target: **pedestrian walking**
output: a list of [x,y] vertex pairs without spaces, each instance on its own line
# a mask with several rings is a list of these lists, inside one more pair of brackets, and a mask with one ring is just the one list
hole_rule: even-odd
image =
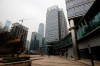
[[67,50],[64,54],[66,57],[67,60],[68,53]]

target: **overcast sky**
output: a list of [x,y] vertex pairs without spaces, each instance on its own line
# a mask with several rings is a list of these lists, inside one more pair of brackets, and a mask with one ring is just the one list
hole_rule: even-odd
[[66,11],[66,9],[65,0],[0,0],[0,21],[1,23],[2,21],[3,25],[6,20],[10,20],[12,22],[19,22],[20,24],[20,21],[18,20],[25,19],[27,20],[24,20],[23,25],[29,28],[28,40],[29,38],[30,40],[31,32],[35,31],[36,32],[38,31],[38,27],[40,23],[44,23],[45,26],[46,20],[46,16],[47,8],[55,5],[58,5],[59,8],[63,8],[65,15],[66,16],[67,16]]

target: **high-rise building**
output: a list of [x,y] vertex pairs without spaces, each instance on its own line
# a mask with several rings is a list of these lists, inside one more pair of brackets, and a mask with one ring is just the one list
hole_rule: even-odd
[[62,9],[59,9],[58,14],[59,16],[58,17],[59,23],[58,21],[59,26],[58,24],[59,30],[59,40],[63,39],[68,33],[67,27],[67,23],[65,18],[64,13]]
[[[95,29],[92,28],[94,24],[93,24],[92,20],[95,22],[93,23],[97,23],[97,21],[94,21],[95,16],[98,11],[98,6],[97,8],[98,3],[95,3],[95,5],[93,5],[96,0],[66,0],[66,6],[68,17],[69,22],[71,27],[70,30],[71,30],[71,34],[69,34],[72,40],[71,42],[71,39],[68,47],[67,45],[68,49],[67,47],[68,52],[68,56],[70,57],[72,56],[76,58],[74,59],[79,59],[79,55],[80,53],[80,57],[84,57],[84,58],[88,57],[88,51],[87,53],[88,47],[87,49],[88,45],[91,45],[92,49],[94,45],[92,44],[95,44],[96,46],[95,40],[97,41],[98,39],[97,38],[93,39],[92,33]],[[88,39],[89,34],[91,34],[92,38]],[[95,9],[96,7],[96,11]],[[72,34],[72,38],[71,36]],[[73,32],[74,31],[76,32]],[[74,45],[71,45],[72,44]],[[78,52],[79,51],[81,52]]]
[[[36,35],[34,35],[34,36],[35,37],[31,39],[30,50],[39,50],[39,40],[38,40]],[[32,37],[33,37],[33,36],[32,36]]]
[[51,42],[58,41],[63,38],[67,35],[67,26],[64,14],[62,9],[58,8],[58,6],[53,6],[47,9],[46,20],[46,33],[45,34],[46,42]]
[[66,6],[68,18],[69,20],[72,19],[74,20],[75,26],[77,24],[80,19],[81,18],[83,18],[81,17],[85,15],[85,14],[91,6],[95,0],[65,0],[66,2]]
[[43,38],[44,36],[44,25],[45,24],[41,23],[40,22],[38,32],[41,36],[42,35]]
[[35,32],[32,32],[31,41],[30,46],[30,50],[39,50],[39,49],[42,45],[42,37],[39,33]]
[[21,35],[23,36],[22,39],[22,45],[25,50],[25,46],[27,37],[28,32],[28,28],[24,26],[21,24],[17,23],[13,23],[10,31],[10,32],[14,35],[10,38],[17,39],[15,38]]
[[7,20],[6,19],[5,27],[7,31],[10,31],[11,23],[11,21]]

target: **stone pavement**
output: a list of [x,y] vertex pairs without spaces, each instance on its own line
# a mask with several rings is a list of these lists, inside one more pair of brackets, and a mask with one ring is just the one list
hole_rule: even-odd
[[33,60],[37,60],[44,59],[44,56],[38,55],[30,55],[30,60],[35,61]]
[[34,60],[32,62],[32,66],[90,66],[83,63],[80,63],[72,60],[68,60],[60,57],[55,56],[51,56],[50,58],[47,56],[43,56],[42,59]]

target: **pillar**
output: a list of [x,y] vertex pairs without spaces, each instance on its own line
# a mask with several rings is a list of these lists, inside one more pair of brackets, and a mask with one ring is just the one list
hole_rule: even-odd
[[79,50],[77,42],[75,29],[74,21],[72,20],[70,20],[70,26],[69,30],[71,31],[72,40],[73,46],[73,51],[75,60],[79,60],[79,51],[78,53]]

